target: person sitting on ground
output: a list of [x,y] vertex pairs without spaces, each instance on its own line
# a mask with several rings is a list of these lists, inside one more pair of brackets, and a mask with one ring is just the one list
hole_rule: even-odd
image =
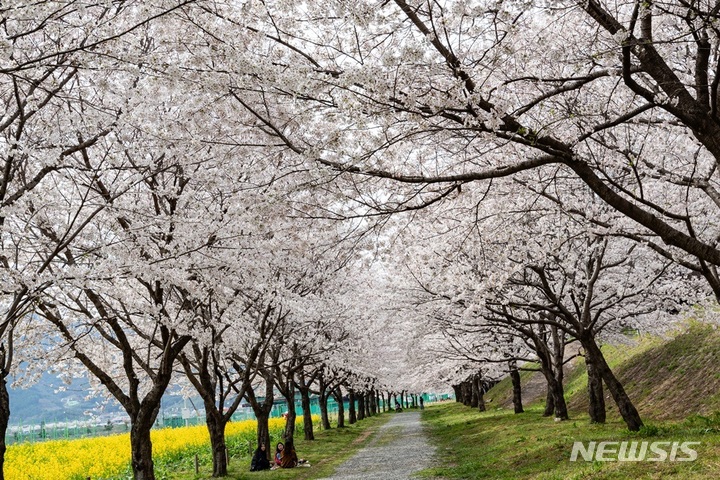
[[266,445],[262,442],[256,450],[252,458],[250,471],[257,471],[266,470],[271,468],[270,463],[267,456]]
[[402,410],[402,408],[399,402],[396,401],[395,406],[395,411],[397,412],[401,412]]
[[295,450],[293,441],[292,437],[285,438],[285,443],[283,451],[280,460],[280,468],[295,468],[298,464],[298,458]]
[[275,467],[280,467],[282,454],[284,450],[284,445],[282,442],[278,442],[276,446],[275,458],[274,459]]

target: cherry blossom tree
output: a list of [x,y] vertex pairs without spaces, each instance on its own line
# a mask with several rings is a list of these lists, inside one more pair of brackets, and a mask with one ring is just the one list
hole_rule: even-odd
[[262,108],[241,102],[286,150],[327,167],[346,203],[332,213],[340,218],[364,213],[415,210],[451,197],[471,183],[489,185],[491,180],[536,169],[533,186],[540,187],[539,179],[571,175],[583,182],[596,196],[631,221],[621,226],[628,234],[652,243],[656,250],[703,275],[717,297],[720,290],[714,265],[720,263],[712,219],[717,203],[713,177],[718,156],[717,87],[715,64],[717,37],[713,23],[718,14],[715,2],[631,2],[623,5],[600,1],[428,2],[396,0],[392,2],[316,2],[312,5],[276,5],[250,10],[244,24],[265,41],[261,59],[271,56],[276,68],[270,73],[256,69],[263,87],[236,85],[238,91],[253,92]]

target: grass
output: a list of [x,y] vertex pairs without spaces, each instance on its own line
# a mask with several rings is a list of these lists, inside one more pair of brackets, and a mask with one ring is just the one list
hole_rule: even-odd
[[[720,413],[707,417],[694,416],[683,422],[665,422],[655,423],[638,433],[629,432],[623,423],[616,419],[602,425],[591,425],[587,416],[579,416],[569,421],[561,422],[542,417],[542,409],[537,406],[529,408],[525,413],[516,415],[509,411],[495,410],[481,413],[457,403],[445,403],[426,408],[423,412],[423,420],[429,428],[431,441],[437,448],[438,466],[421,472],[423,477],[458,479],[573,479],[678,478],[713,479],[720,478],[720,453],[716,446],[720,440]],[[692,447],[699,453],[695,462],[624,462],[570,461],[573,442],[606,441],[700,441],[700,445]]]
[[[308,480],[327,477],[331,476],[335,469],[339,465],[368,443],[370,436],[382,425],[389,420],[391,414],[387,413],[370,417],[341,429],[320,430],[315,432],[315,440],[307,441],[302,438],[302,434],[297,435],[295,439],[296,450],[299,457],[308,460],[312,467],[308,468],[281,469],[271,471],[253,472],[249,471],[251,456],[247,455],[231,457],[227,479],[238,480],[287,479]],[[212,468],[208,463],[200,466],[200,474],[196,475],[194,469],[169,471],[164,478],[179,480],[202,480],[211,478]]]
[[[638,433],[629,432],[619,415],[612,399],[606,390],[608,421],[605,425],[590,425],[587,413],[587,376],[582,358],[576,359],[566,372],[565,391],[571,417],[570,421],[556,422],[551,418],[543,418],[544,391],[523,396],[526,413],[515,415],[508,406],[512,391],[509,379],[505,379],[484,395],[490,410],[482,413],[457,403],[432,406],[424,411],[423,419],[429,426],[433,443],[437,446],[440,466],[423,472],[424,477],[462,479],[575,479],[676,478],[711,479],[720,478],[720,450],[716,446],[720,441],[720,377],[717,367],[720,356],[720,331],[712,326],[692,322],[671,340],[648,337],[631,339],[631,344],[619,346],[604,345],[603,351],[609,364],[637,407],[646,426]],[[626,462],[570,461],[573,442],[634,441],[700,442],[697,460],[692,462]],[[522,372],[522,386],[537,386],[539,373]]]

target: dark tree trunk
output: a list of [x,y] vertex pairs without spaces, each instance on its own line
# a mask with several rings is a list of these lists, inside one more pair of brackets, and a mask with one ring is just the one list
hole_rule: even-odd
[[456,402],[461,403],[463,402],[463,397],[462,392],[461,385],[452,385],[452,386],[454,393]]
[[369,418],[372,414],[372,410],[371,406],[372,400],[372,395],[370,391],[366,391],[364,397],[365,395],[365,418]]
[[269,413],[263,412],[255,412],[256,419],[257,425],[257,445],[264,444],[266,445],[266,450],[270,451],[270,446],[269,419]]
[[602,382],[602,378],[591,360],[586,355],[585,359],[588,377],[588,385],[589,411],[588,409],[591,423],[606,423],[606,409],[604,397],[604,391]]
[[555,407],[555,419],[568,420],[569,416],[566,402],[564,396],[564,389],[562,384],[555,381],[553,390]]
[[464,381],[465,388],[465,394],[467,398],[465,405],[471,407],[472,407],[473,397],[473,393],[472,382],[468,381]]
[[9,393],[7,388],[6,375],[4,372],[0,372],[0,480],[4,480],[4,457],[6,450],[5,434],[6,434],[9,421],[10,411],[10,406]]
[[365,417],[365,396],[364,392],[362,392],[358,395],[357,400],[358,400],[357,413],[357,420],[363,420]]
[[480,412],[486,411],[486,407],[484,399],[484,394],[485,392],[481,375],[476,375],[477,393],[477,407]]
[[552,372],[548,372],[544,370],[543,372],[545,375],[548,383],[548,387],[551,392],[555,409],[554,410],[554,417],[563,420],[568,420],[569,418],[566,401],[565,402],[563,385],[557,381]]
[[337,428],[344,428],[345,426],[343,397],[341,387],[338,386],[334,392],[334,396],[338,405],[338,413]]
[[321,420],[322,428],[326,430],[331,429],[331,425],[329,419],[327,401],[328,403],[328,393],[326,390],[322,390],[319,396],[319,404],[321,416]]
[[514,414],[523,413],[524,411],[522,404],[522,396],[521,381],[519,372],[517,368],[517,364],[514,360],[508,363],[513,390],[513,398]]
[[547,387],[546,402],[544,411],[543,416],[548,417],[554,415],[555,406],[554,397],[551,385],[548,382]]
[[463,404],[468,407],[472,406],[472,389],[471,382],[463,381],[461,385],[461,388],[463,400]]
[[266,373],[265,382],[265,387],[266,397],[262,403],[258,402],[253,389],[249,388],[246,392],[245,396],[249,402],[256,418],[257,428],[257,445],[265,444],[269,452],[270,448],[269,417],[273,407],[274,399],[273,389],[274,383],[274,377],[270,374]]
[[469,407],[473,408],[478,408],[480,394],[479,391],[479,379],[474,374],[471,378],[470,383],[471,398]]
[[[552,395],[552,400],[555,418],[562,420],[569,419],[566,402],[564,396],[564,390],[562,381],[563,375],[562,371],[563,367],[562,363],[556,364],[557,360],[557,356],[549,349],[548,345],[537,336],[531,337],[535,346],[536,353],[540,362],[541,371],[546,379],[548,387],[548,395]],[[545,413],[548,412],[549,401],[546,405]]]
[[291,393],[290,398],[286,398],[287,404],[287,414],[284,435],[287,438],[294,438],[295,430],[295,426],[297,414],[295,406],[294,397],[294,388],[290,388]]
[[355,394],[353,389],[349,389],[349,424],[353,424],[357,422],[356,408],[355,403]]
[[608,365],[604,357],[593,336],[589,333],[581,336],[580,340],[588,358],[596,369],[599,375],[604,381],[614,400],[622,417],[630,431],[638,431],[644,425],[636,408],[625,391],[621,383],[615,376]]
[[147,418],[144,422],[136,419],[132,422],[130,434],[132,462],[131,461],[134,480],[155,480],[152,452],[152,444],[150,434],[154,419]]
[[377,413],[381,413],[383,411],[382,408],[383,408],[382,401],[383,397],[382,396],[382,392],[378,390],[376,390],[375,397],[375,402],[377,410]]
[[210,438],[213,462],[213,477],[221,477],[227,475],[227,462],[228,464],[225,436],[226,421],[220,413],[216,411],[210,411],[206,409],[206,422]]
[[[304,436],[305,440],[314,440],[314,435],[312,419],[311,408],[310,394],[309,389],[305,388],[300,389],[301,397],[301,405],[303,412],[303,416]],[[268,446],[268,452],[271,447]]]

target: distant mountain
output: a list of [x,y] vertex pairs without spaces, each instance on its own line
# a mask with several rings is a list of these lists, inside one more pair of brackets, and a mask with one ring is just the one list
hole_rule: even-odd
[[[101,417],[124,415],[124,411],[119,404],[114,400],[103,407],[99,398],[86,399],[89,391],[89,384],[87,379],[77,379],[69,386],[65,385],[62,381],[46,372],[37,383],[25,389],[19,388],[10,388],[10,406],[11,412],[10,425],[25,425],[38,424],[42,421],[48,422],[82,420],[86,420],[91,416]],[[57,391],[63,386],[64,391]]]
[[[103,423],[110,420],[114,423],[122,422],[128,417],[118,401],[112,399],[104,404],[101,398],[88,398],[90,388],[87,379],[74,379],[72,385],[65,385],[62,381],[50,374],[45,373],[37,383],[25,389],[19,388],[10,388],[10,425],[37,425],[43,422],[50,423],[94,419]],[[184,400],[178,393],[178,389],[171,385],[163,399],[159,418],[181,417],[184,409],[189,410],[191,415],[197,414],[195,407],[202,408],[202,402],[198,399]]]

